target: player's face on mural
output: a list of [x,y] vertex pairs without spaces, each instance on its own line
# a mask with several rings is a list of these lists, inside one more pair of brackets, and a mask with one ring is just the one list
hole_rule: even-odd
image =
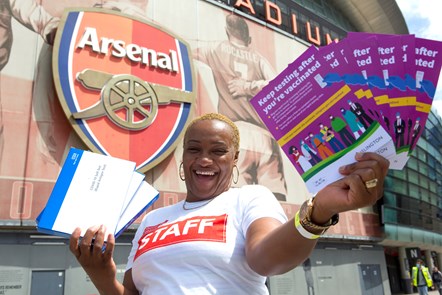
[[187,191],[187,201],[196,201],[211,198],[227,190],[230,186],[233,166],[236,164],[237,157],[232,138],[233,132],[231,127],[224,122],[217,120],[203,120],[194,123],[188,130],[184,139],[183,162],[183,166]]

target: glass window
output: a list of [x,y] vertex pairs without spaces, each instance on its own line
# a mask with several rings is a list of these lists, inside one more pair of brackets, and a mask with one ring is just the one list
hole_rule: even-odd
[[415,184],[419,184],[419,177],[418,173],[412,170],[408,170],[408,179],[410,182]]
[[384,204],[389,206],[396,207],[397,207],[396,200],[396,195],[394,193],[388,192],[384,192]]
[[431,181],[430,183],[429,181],[429,188],[432,193],[437,194],[437,186],[436,182]]
[[435,158],[432,153],[429,153],[427,157],[428,158],[428,162],[427,162],[429,166],[429,167],[434,168],[436,167],[436,162],[437,162]]
[[426,149],[427,153],[425,154],[429,155],[426,157],[430,157],[428,156],[433,155],[439,158],[440,158],[440,152],[436,149],[435,149],[433,145],[428,144],[427,148]]
[[418,160],[415,158],[411,157],[408,161],[407,163],[407,167],[416,170],[418,169]]
[[[437,164],[436,162],[436,173],[440,176],[442,173],[442,164],[438,162]],[[440,178],[436,177],[438,178],[436,179],[442,179]]]
[[407,186],[405,181],[400,181],[402,180],[395,179],[395,185],[391,188],[394,193],[400,194],[407,195]]
[[428,176],[428,167],[426,163],[420,163],[419,166],[419,172],[427,178]]
[[429,187],[429,181],[427,176],[425,175],[420,174],[419,177],[419,183],[420,187],[425,188],[423,189],[428,189]]
[[383,218],[385,223],[392,223],[396,224],[397,222],[397,210],[393,208],[385,207],[383,209]]
[[420,189],[420,194],[421,200],[427,203],[430,203],[431,197],[430,192],[428,190],[424,189]]
[[417,150],[417,155],[418,159],[424,162],[426,162],[427,161],[425,149],[424,151],[423,149],[419,147],[415,150]]
[[419,187],[417,185],[409,184],[409,196],[415,199],[420,199]]
[[430,130],[435,128],[435,124],[434,126],[433,120],[430,119],[430,116],[426,123],[425,127]]
[[[404,180],[406,180],[406,175],[405,170],[390,170],[390,172],[389,173],[396,178]],[[412,159],[411,157],[410,160]]]
[[438,199],[437,195],[429,191],[426,192],[429,194],[429,203],[433,205],[433,206],[437,206],[438,204]]

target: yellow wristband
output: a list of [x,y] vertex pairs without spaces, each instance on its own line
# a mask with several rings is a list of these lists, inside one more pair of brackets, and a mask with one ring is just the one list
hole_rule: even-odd
[[295,227],[301,235],[302,236],[307,239],[317,239],[321,236],[320,235],[316,235],[309,232],[301,225],[299,215],[299,211],[295,214],[294,223]]

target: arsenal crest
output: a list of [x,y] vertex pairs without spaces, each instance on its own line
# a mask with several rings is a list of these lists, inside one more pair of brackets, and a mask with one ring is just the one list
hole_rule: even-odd
[[86,9],[82,10],[69,10],[65,12],[59,26],[54,46],[53,63],[54,81],[58,96],[64,111],[75,131],[92,151],[136,162],[138,171],[144,172],[152,168],[174,150],[189,119],[191,108],[195,99],[195,82],[190,50],[186,42],[169,32],[145,21],[116,12],[99,9]]

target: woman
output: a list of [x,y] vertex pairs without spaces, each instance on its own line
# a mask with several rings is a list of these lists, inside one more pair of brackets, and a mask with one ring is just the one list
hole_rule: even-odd
[[294,146],[290,146],[289,150],[289,154],[292,155],[294,161],[299,165],[303,172],[305,172],[309,170],[312,166],[310,162],[308,161],[311,160],[304,155],[305,154],[300,153],[298,149]]
[[434,267],[433,270],[432,275],[432,279],[436,290],[438,290],[440,295],[442,295],[442,272],[436,267]]
[[312,201],[304,203],[294,219],[287,221],[282,209],[272,193],[261,185],[250,185],[239,188],[230,188],[231,182],[236,180],[238,171],[235,167],[239,152],[239,132],[233,122],[220,114],[208,114],[191,121],[184,136],[182,170],[187,189],[186,199],[176,204],[149,212],[144,218],[135,236],[123,283],[116,281],[116,266],[112,258],[115,242],[113,235],[108,235],[106,247],[102,251],[105,229],[100,226],[90,227],[80,241],[80,229],[74,231],[70,240],[70,248],[101,294],[268,294],[265,284],[265,276],[285,273],[303,262],[310,254],[316,244],[317,238],[332,224],[337,222],[337,213],[374,204],[382,194],[383,181],[388,169],[388,161],[378,155],[370,153],[356,155],[356,163],[341,167],[340,171],[345,177],[321,190]]

